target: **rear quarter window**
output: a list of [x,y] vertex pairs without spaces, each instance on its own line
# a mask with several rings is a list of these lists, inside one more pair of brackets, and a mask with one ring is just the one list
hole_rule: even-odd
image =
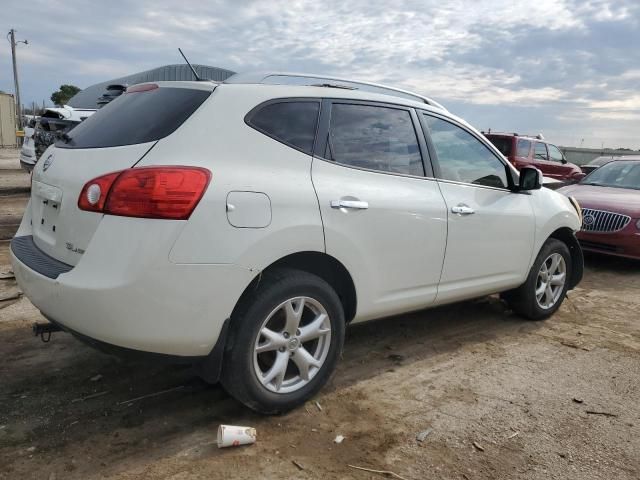
[[528,158],[531,147],[531,143],[529,140],[523,139],[518,139],[516,156],[521,157]]
[[312,154],[317,126],[320,104],[318,100],[300,100],[275,102],[259,106],[247,115],[246,121],[248,125],[276,140],[310,155]]
[[512,137],[490,136],[486,136],[489,140],[503,155],[509,157],[512,153],[512,147],[513,141]]
[[195,89],[166,87],[161,87],[150,90],[127,93],[120,96],[89,117],[66,135],[64,139],[57,142],[55,147],[64,148],[102,148],[137,144],[156,141],[174,132],[210,95],[211,91]]

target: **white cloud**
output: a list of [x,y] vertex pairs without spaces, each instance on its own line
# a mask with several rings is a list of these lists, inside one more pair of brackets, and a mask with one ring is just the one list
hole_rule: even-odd
[[[466,105],[465,109],[497,107],[513,109],[555,107],[561,104],[564,111],[588,108],[588,118],[609,121],[622,112],[635,116],[640,73],[634,60],[640,39],[638,0],[482,0],[397,0],[360,0],[319,2],[315,0],[228,1],[114,0],[97,4],[80,0],[51,1],[35,0],[15,4],[8,21],[32,42],[19,50],[25,100],[44,98],[58,86],[50,82],[59,79],[82,86],[164,64],[181,62],[176,47],[184,48],[191,61],[243,71],[265,69],[327,73],[404,86],[441,101]],[[594,22],[607,23],[636,21],[635,47],[631,38],[626,51],[607,46],[611,38],[593,33]],[[611,72],[605,64],[617,56],[630,65],[626,70]],[[10,67],[0,69],[0,89],[11,90]],[[531,130],[540,130],[534,122],[543,123],[549,119],[531,114]],[[0,61],[6,65],[9,60],[6,50],[0,50]],[[506,114],[505,121],[516,123],[523,120]],[[573,120],[578,130],[582,116],[575,115]],[[547,38],[561,39],[552,44],[544,43]],[[524,43],[526,52],[513,47]]]

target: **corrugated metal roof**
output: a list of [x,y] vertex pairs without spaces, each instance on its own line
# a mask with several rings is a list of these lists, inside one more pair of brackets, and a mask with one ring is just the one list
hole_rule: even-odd
[[[97,101],[99,97],[103,94],[107,86],[113,84],[125,84],[130,85],[152,81],[185,81],[194,80],[193,74],[187,64],[175,64],[160,67],[92,85],[86,88],[77,94],[67,103],[74,108],[81,108],[94,109],[98,108]],[[236,72],[220,68],[203,65],[193,65],[195,70],[201,78],[217,81],[222,81],[234,74]]]

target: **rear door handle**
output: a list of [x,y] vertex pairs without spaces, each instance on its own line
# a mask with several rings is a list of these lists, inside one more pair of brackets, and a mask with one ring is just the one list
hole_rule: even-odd
[[475,210],[472,208],[468,206],[463,204],[459,204],[459,205],[452,207],[451,211],[456,214],[461,215],[467,215],[474,214]]
[[331,208],[340,209],[338,208],[355,209],[368,209],[368,202],[359,200],[334,200],[330,202]]

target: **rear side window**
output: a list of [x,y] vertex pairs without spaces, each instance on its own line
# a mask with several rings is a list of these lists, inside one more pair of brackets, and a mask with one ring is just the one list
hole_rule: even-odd
[[546,160],[548,159],[546,146],[544,143],[536,142],[535,145],[535,150],[534,155],[536,159],[542,160]]
[[287,145],[312,155],[320,105],[318,101],[288,101],[268,104],[251,113],[247,121],[249,125],[263,133]]
[[374,170],[419,176],[424,176],[424,170],[416,134],[410,113],[406,110],[376,106],[355,104],[333,104],[332,108],[329,135],[325,157],[342,164]]
[[55,144],[58,148],[100,148],[138,144],[159,140],[174,132],[205,100],[212,92],[204,90],[162,87],[149,90],[123,94],[105,106],[73,129],[62,139]]
[[516,156],[521,157],[528,158],[531,147],[531,143],[529,140],[523,139],[518,139],[517,146],[517,151]]

